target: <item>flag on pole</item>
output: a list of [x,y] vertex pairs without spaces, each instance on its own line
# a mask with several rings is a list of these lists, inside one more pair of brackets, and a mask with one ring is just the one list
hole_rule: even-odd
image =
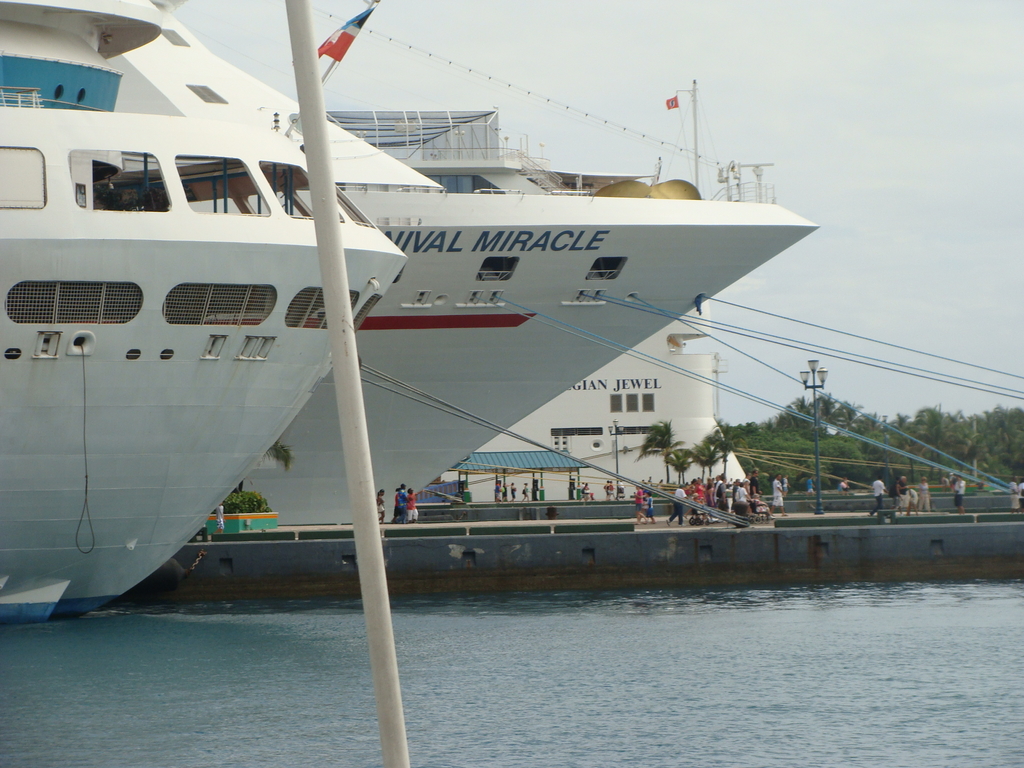
[[666,100],[666,108],[670,110],[679,108],[679,103],[678,94]]
[[376,6],[376,4],[352,18],[330,36],[318,49],[318,57],[328,56],[336,62],[340,62],[350,47],[355,38]]

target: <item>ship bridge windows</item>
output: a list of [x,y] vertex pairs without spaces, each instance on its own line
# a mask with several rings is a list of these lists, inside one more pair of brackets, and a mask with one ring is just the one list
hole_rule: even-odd
[[23,147],[0,147],[0,209],[40,209],[46,206],[46,185],[44,157],[38,149]]
[[[322,287],[310,286],[299,291],[291,301],[285,315],[285,326],[292,328],[303,328],[324,329],[328,328]],[[359,291],[350,291],[350,302],[353,309],[357,306],[360,296]],[[373,295],[367,300],[370,310],[380,297],[375,294],[376,300]],[[355,323],[357,330],[365,316],[365,312],[361,312]],[[364,310],[367,314],[369,310],[364,306]]]
[[509,256],[492,256],[484,259],[478,272],[476,278],[477,281],[505,281],[510,280],[519,262],[519,257]]
[[69,160],[76,201],[79,207],[92,210],[165,212],[170,210],[170,204],[159,162],[154,155],[145,152],[94,150],[73,150],[69,156]]
[[498,189],[498,187],[484,177],[473,174],[467,174],[465,175],[437,175],[429,176],[430,179],[438,183],[449,193],[465,194],[474,192],[485,189]]
[[592,265],[586,277],[587,280],[612,280],[617,278],[621,272],[627,260],[627,257],[598,257]]
[[267,319],[276,305],[277,293],[275,288],[270,285],[183,283],[171,289],[165,298],[163,305],[163,316],[170,325],[214,325],[253,326],[258,325]]
[[214,213],[257,216],[268,216],[270,211],[244,163],[236,158],[196,156],[183,156],[176,156],[176,164],[189,205],[194,210],[201,213]]
[[141,308],[143,300],[142,290],[137,284],[128,282],[56,281],[23,281],[15,285],[7,292],[6,309],[8,316],[13,322],[23,324],[87,323],[106,324],[121,324],[129,322],[136,317]]

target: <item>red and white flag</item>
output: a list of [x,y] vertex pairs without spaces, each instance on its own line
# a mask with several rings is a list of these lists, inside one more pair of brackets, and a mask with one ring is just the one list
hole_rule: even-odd
[[375,4],[369,8],[351,19],[329,37],[318,49],[318,57],[327,56],[335,61],[340,62],[352,44],[355,38],[376,6]]
[[666,108],[670,110],[679,108],[679,103],[678,94],[666,100]]

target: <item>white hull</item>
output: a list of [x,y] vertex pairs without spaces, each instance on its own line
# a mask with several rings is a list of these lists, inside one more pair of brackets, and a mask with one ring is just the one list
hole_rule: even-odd
[[[252,169],[262,160],[302,163],[294,144],[232,127],[178,118],[39,109],[3,109],[0,145],[35,148],[45,157],[46,202],[40,209],[0,210],[0,289],[7,298],[7,311],[0,315],[0,348],[8,350],[0,364],[0,429],[4,436],[0,468],[0,622],[45,619],[46,603],[37,601],[37,585],[66,582],[53,613],[80,613],[119,595],[156,569],[202,526],[207,514],[250,469],[298,412],[329,364],[326,331],[285,326],[285,312],[295,294],[320,282],[311,221],[288,217],[281,208],[263,216],[201,214],[193,211],[172,172],[178,155],[241,157]],[[91,210],[77,204],[68,160],[71,150],[120,150],[147,151],[160,160],[171,199],[169,212]],[[130,321],[111,324],[55,321],[15,322],[10,289],[23,281],[128,282],[141,288],[141,309]],[[265,321],[244,325],[172,324],[163,317],[167,292],[181,283],[273,285],[277,302]],[[372,277],[388,284],[404,260],[378,231],[346,223],[351,284],[365,289]],[[263,358],[241,355],[247,336],[273,338]],[[62,334],[48,356],[36,356],[42,332]],[[202,358],[212,335],[224,336],[220,356]],[[87,355],[75,355],[74,338],[91,338]],[[86,462],[88,469],[88,513],[84,515]],[[263,197],[276,203],[268,187]]]
[[[420,195],[370,192],[351,196],[372,218],[421,221],[419,243],[433,242],[443,230],[448,245],[460,230],[461,252],[415,252],[407,227],[381,227],[406,246],[409,260],[400,282],[391,287],[358,334],[363,363],[505,427],[513,424],[622,353],[620,349],[586,341],[543,322],[541,315],[581,328],[630,349],[667,324],[665,317],[612,304],[592,305],[574,302],[577,291],[601,289],[620,299],[634,293],[651,304],[682,314],[691,309],[697,294],[713,295],[814,230],[809,222],[777,206],[696,201],[633,200],[547,196]],[[376,484],[388,490],[402,482],[419,489],[490,439],[495,433],[371,385],[365,390]],[[325,381],[281,439],[294,448],[295,462],[290,472],[272,466],[259,469],[249,477],[283,519],[291,523],[348,521],[347,496],[330,381]],[[486,253],[471,250],[483,231],[501,229],[521,231],[588,231],[580,246],[596,231],[607,230],[597,250],[511,251],[522,260],[508,282],[477,282],[476,274]],[[482,327],[483,318],[510,318],[509,309],[459,307],[473,290],[504,290],[503,296],[539,314],[512,327]],[[618,279],[605,281],[584,279],[597,256],[629,258]],[[414,306],[418,293],[429,290],[434,301],[431,307]],[[448,327],[429,328],[430,318]],[[444,304],[435,303],[439,293],[448,296]]]

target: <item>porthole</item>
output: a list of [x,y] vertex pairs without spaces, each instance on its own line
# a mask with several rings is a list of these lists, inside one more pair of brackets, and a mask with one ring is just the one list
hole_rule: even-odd
[[174,349],[163,349],[160,354],[160,359],[164,360],[168,360],[172,358],[174,354]]
[[22,353],[21,349],[17,348],[9,348],[5,350],[5,358],[11,360],[19,359]]
[[141,352],[138,348],[134,348],[128,350],[126,354],[126,359],[131,360],[138,360],[141,356]]
[[77,94],[77,103],[81,104],[84,100],[86,96],[86,88],[80,88]]
[[591,445],[592,450],[600,450],[604,447],[602,441],[598,440],[594,440]]
[[60,100],[64,93],[64,87],[62,84],[58,84],[54,91],[54,97],[53,95],[54,100]]

